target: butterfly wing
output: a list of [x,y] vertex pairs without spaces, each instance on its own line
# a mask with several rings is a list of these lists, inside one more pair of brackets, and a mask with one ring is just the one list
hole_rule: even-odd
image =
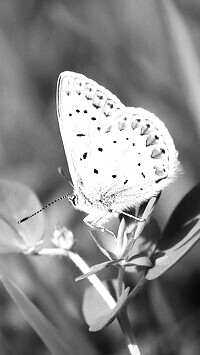
[[[109,141],[105,146],[108,151],[104,153],[106,158],[102,164],[101,171],[103,171],[103,163],[107,167],[106,172],[106,181],[104,181],[104,188],[107,180],[107,191],[104,189],[105,200],[112,201],[112,209],[121,212],[129,208],[134,207],[155,196],[174,179],[181,170],[177,152],[169,132],[162,121],[158,117],[146,110],[139,108],[124,108],[115,114],[109,133],[105,134]],[[97,150],[98,141],[93,141],[93,151]]]
[[[103,87],[99,85],[94,81],[89,79],[83,75],[73,72],[67,71],[60,74],[58,81],[57,92],[57,111],[60,130],[67,159],[70,172],[75,190],[77,193],[83,186],[87,195],[87,186],[91,184],[91,190],[93,183],[93,172],[95,168],[93,159],[98,159],[92,151],[92,143],[104,129],[104,127],[107,127],[115,112],[124,106],[119,99]],[[92,174],[89,173],[91,169]]]
[[154,114],[139,108],[126,108],[115,96],[98,84],[82,75],[70,72],[64,72],[59,76],[57,101],[59,125],[71,175],[76,194],[84,196],[83,205],[87,203],[91,206],[89,213],[94,209],[101,207],[99,215],[103,214],[103,210],[111,210],[120,212],[129,207],[135,206],[154,196],[165,187],[176,174],[178,167],[177,153],[172,139],[166,127]]

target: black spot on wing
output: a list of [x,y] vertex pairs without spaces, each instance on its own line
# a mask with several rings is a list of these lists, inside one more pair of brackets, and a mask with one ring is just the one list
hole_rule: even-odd
[[88,153],[86,151],[80,159],[81,162],[82,160],[87,158]]

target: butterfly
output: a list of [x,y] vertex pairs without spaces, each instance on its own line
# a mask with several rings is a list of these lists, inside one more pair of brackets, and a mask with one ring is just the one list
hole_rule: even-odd
[[127,212],[130,208],[135,208],[159,193],[173,180],[180,168],[177,152],[172,139],[165,125],[158,117],[146,110],[141,108],[126,107],[119,99],[108,90],[82,74],[66,71],[59,75],[57,87],[57,112],[60,131],[74,188],[73,194],[69,199],[76,208],[88,214],[83,221],[93,227],[102,227],[111,218]]

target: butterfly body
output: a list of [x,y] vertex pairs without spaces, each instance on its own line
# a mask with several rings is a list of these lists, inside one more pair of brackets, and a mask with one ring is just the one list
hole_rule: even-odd
[[112,94],[102,86],[80,74],[69,72],[65,72],[60,75],[58,82],[57,101],[58,118],[61,134],[74,187],[74,203],[75,207],[87,213],[86,221],[94,225],[101,226],[110,218],[139,205],[159,193],[175,176],[179,168],[177,153],[172,139],[167,129],[160,119],[153,114],[143,109],[125,107],[116,96]]

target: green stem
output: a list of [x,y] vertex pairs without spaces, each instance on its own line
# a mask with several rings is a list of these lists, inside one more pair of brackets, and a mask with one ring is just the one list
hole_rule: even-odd
[[122,219],[119,226],[118,230],[117,239],[117,252],[119,257],[122,253],[126,243],[124,243],[124,239],[126,238],[125,231],[126,233],[126,223],[124,218],[122,218]]
[[145,278],[145,274],[143,274],[140,279],[136,285],[132,290],[128,296],[127,301],[128,303],[130,300],[130,299],[135,297],[140,290],[144,284],[146,280]]
[[124,267],[119,267],[118,276],[117,291],[117,298],[119,298],[122,293],[124,288],[123,281],[125,271]]
[[[131,328],[131,325],[128,318],[127,310],[127,306],[125,306],[120,312],[117,318],[125,339],[129,353],[132,355],[141,355],[139,348],[136,341],[135,337]],[[118,273],[118,277],[117,294],[117,298],[119,298],[123,291],[123,281],[125,270],[123,267],[120,267]],[[138,286],[136,285],[135,289]]]
[[120,312],[120,313],[118,317],[118,321],[125,338],[129,352],[132,355],[141,355],[140,351],[135,338],[134,334],[132,330],[131,325],[128,318],[127,311],[127,307]]
[[[43,249],[34,254],[36,255],[40,255],[55,256],[61,255],[67,257],[69,257],[74,264],[78,267],[83,274],[86,274],[92,270],[90,268],[80,255],[74,252],[61,249],[57,248],[50,248],[48,249]],[[100,280],[95,274],[88,276],[88,279],[98,292],[104,300],[110,309],[112,309],[116,306],[116,302],[109,292],[108,290]]]
[[[141,355],[139,348],[137,344],[128,318],[126,305],[121,311],[118,316],[118,321],[124,336],[127,346],[130,355]],[[69,251],[64,251],[63,249],[55,248],[45,249],[32,253],[35,255],[46,255],[50,256],[61,255],[70,258],[77,267],[81,270],[83,274],[89,272],[90,268],[80,256],[76,253]],[[88,279],[96,289],[108,305],[111,310],[116,306],[116,302],[100,280],[96,275],[92,275],[88,277]],[[121,294],[123,290],[123,282],[124,272],[125,272],[124,268],[120,267],[118,277],[118,286],[117,293],[118,299]],[[145,280],[144,275],[135,287],[131,292],[127,299],[128,300],[136,295],[139,291],[143,284]]]

